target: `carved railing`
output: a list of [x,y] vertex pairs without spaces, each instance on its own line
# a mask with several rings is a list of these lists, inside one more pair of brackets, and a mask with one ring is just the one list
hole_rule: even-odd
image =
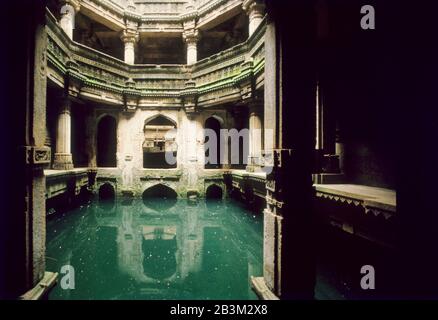
[[214,10],[220,9],[222,14],[226,14],[227,9],[231,10],[237,5],[242,5],[243,0],[196,0],[194,4],[194,8],[187,8],[188,0],[160,0],[134,1],[134,9],[127,5],[128,2],[113,0],[79,0],[80,4],[88,10],[92,10],[94,14],[100,15],[103,18],[109,18],[119,20],[122,24],[124,20],[139,22],[141,24],[153,21],[167,20],[182,23],[187,16],[188,13],[195,18],[202,20],[208,15],[215,14]]
[[[60,86],[69,86],[69,92],[85,98],[102,99],[111,98],[113,104],[126,104],[127,100],[131,100],[133,105],[141,105],[144,98],[167,100],[162,106],[180,106],[187,95],[194,96],[201,106],[211,103],[211,99],[203,99],[204,95],[214,95],[215,104],[221,102],[222,95],[229,97],[231,91],[233,99],[237,100],[249,94],[255,89],[254,84],[256,80],[264,72],[264,43],[265,23],[263,23],[249,39],[243,43],[202,60],[191,66],[183,65],[129,65],[118,59],[70,40],[59,26],[55,18],[48,11],[47,18],[49,78]],[[186,89],[189,82],[190,90]]]

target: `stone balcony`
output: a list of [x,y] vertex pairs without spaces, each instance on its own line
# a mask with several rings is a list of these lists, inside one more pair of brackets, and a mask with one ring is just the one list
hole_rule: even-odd
[[202,60],[192,65],[129,65],[118,59],[73,41],[62,31],[52,14],[47,12],[48,54],[48,78],[60,87],[68,85],[70,95],[89,100],[126,108],[128,103],[132,109],[149,106],[182,108],[187,95],[186,84],[191,83],[189,95],[197,98],[199,107],[230,102],[238,102],[244,98],[251,96],[253,90],[259,88],[263,85],[264,73],[264,43],[265,23],[263,23],[249,39],[243,43]]

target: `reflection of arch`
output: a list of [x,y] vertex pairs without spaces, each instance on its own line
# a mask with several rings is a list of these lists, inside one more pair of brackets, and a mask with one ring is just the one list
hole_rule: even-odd
[[97,167],[116,167],[117,165],[116,155],[117,147],[117,124],[115,118],[109,115],[105,115],[99,120],[97,130]]
[[[205,169],[216,169],[222,167],[220,159],[220,138],[221,122],[219,121],[217,116],[212,116],[207,119],[204,126],[206,130],[207,129],[213,130],[216,136],[216,145],[210,145],[210,148],[215,148],[215,150],[211,150],[207,147],[205,151],[205,155],[206,159],[210,159],[210,162],[205,164]],[[204,145],[207,143],[209,138],[205,135]],[[211,152],[215,152],[216,156],[213,157],[209,155]]]
[[[177,165],[176,160],[177,153],[176,136],[173,134],[169,134],[169,130],[175,130],[177,126],[174,120],[160,114],[149,118],[145,121],[144,130],[145,139],[143,143],[143,168],[176,168]],[[174,163],[170,162],[166,158],[166,153],[172,156],[168,159],[175,159]]]
[[158,184],[145,190],[142,195],[144,204],[146,206],[157,211],[161,211],[169,209],[175,205],[177,201],[177,193],[171,188],[162,184]]
[[209,186],[206,191],[206,199],[222,199],[223,195],[223,191],[222,188],[215,184],[213,184]]
[[177,247],[176,232],[175,228],[169,227],[154,227],[144,226],[143,229],[142,250],[143,254],[143,271],[145,275],[154,279],[163,280],[169,278],[177,272],[177,264],[176,257]]

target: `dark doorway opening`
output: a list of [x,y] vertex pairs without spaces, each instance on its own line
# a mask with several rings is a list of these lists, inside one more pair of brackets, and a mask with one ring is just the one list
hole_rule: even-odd
[[143,168],[163,169],[176,168],[177,166],[177,160],[176,162],[177,153],[176,134],[173,133],[176,128],[176,124],[166,117],[160,115],[146,122],[144,129],[145,139],[143,145]]
[[205,125],[205,129],[209,129],[214,131],[216,138],[216,143],[209,143],[210,138],[206,134],[204,141],[204,145],[208,144],[210,147],[205,150],[206,163],[205,164],[205,169],[218,169],[222,168],[221,160],[220,155],[220,136],[221,124],[215,117],[211,117],[206,120]]
[[223,193],[222,188],[216,185],[212,185],[208,187],[206,191],[206,199],[222,199]]
[[109,116],[105,116],[100,120],[98,125],[97,140],[97,167],[117,167],[116,152],[117,150],[116,121],[113,117]]
[[99,200],[111,200],[115,198],[115,192],[114,188],[111,184],[107,183],[104,183],[99,189]]

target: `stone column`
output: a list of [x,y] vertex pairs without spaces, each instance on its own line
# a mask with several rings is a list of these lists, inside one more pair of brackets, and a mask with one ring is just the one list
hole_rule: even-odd
[[53,168],[57,170],[68,170],[73,168],[73,164],[71,150],[71,101],[68,97],[64,97],[61,104],[58,117],[55,158],[54,161]]
[[260,162],[262,146],[262,118],[261,120],[262,104],[258,101],[256,102],[251,102],[249,106],[249,155],[248,160],[247,171],[253,172],[260,166]]
[[183,33],[183,36],[187,46],[187,65],[191,65],[197,62],[197,43],[199,39],[199,35],[197,30],[191,30],[193,31]]
[[245,0],[243,3],[243,8],[247,13],[249,17],[249,36],[251,36],[260,24],[262,21],[265,14],[265,5],[263,1],[257,0]]
[[198,185],[198,169],[197,138],[197,128],[198,124],[196,118],[199,114],[186,111],[187,119],[186,134],[185,132],[186,140],[185,138],[186,157],[184,166],[187,173],[187,192],[193,196],[199,194]]
[[185,84],[185,89],[183,92],[183,103],[187,121],[185,121],[184,132],[184,153],[185,157],[183,166],[185,175],[187,179],[187,193],[194,197],[198,195],[200,191],[198,187],[198,175],[199,171],[198,158],[198,123],[197,118],[199,115],[197,108],[197,95],[193,92],[195,87],[195,81],[187,81]]
[[79,1],[75,0],[64,0],[62,5],[61,8],[61,14],[60,25],[62,29],[63,29],[70,39],[73,39],[73,31],[75,27],[75,18],[76,14],[80,9],[80,5]]
[[[15,52],[20,52],[15,59],[3,60],[2,70],[12,75],[4,85],[4,90],[1,95],[2,105],[14,105],[14,108],[4,108],[2,114],[4,121],[0,137],[3,154],[2,182],[5,187],[2,191],[2,205],[4,214],[0,215],[0,299],[14,300],[19,299],[38,299],[43,297],[55,282],[56,274],[45,272],[46,250],[46,178],[43,170],[50,166],[51,150],[45,145],[46,139],[47,46],[47,32],[45,20],[46,9],[44,1],[28,1],[24,10],[22,4],[15,2],[8,6],[8,14],[12,17],[20,17],[20,19],[9,19],[4,26],[15,32],[5,32],[4,42],[13,43]],[[15,41],[17,33],[27,41]]]
[[335,152],[336,154],[339,158],[339,168],[341,173],[344,173],[344,142],[343,140],[339,122],[336,124],[336,128],[335,147]]
[[[275,299],[274,295],[282,299],[312,299],[314,295],[315,274],[314,251],[314,214],[312,204],[314,193],[312,185],[312,160],[314,156],[315,136],[314,130],[315,118],[315,99],[316,79],[315,64],[313,59],[315,47],[313,42],[314,32],[312,24],[301,26],[300,21],[312,21],[313,17],[312,4],[290,4],[293,9],[285,10],[280,1],[268,2],[268,17],[265,41],[266,62],[265,67],[265,113],[265,122],[275,129],[275,135],[270,142],[265,140],[265,148],[272,149],[272,170],[267,173],[266,184],[266,208],[264,212],[264,245],[263,278],[253,278],[253,285],[259,295],[265,299]],[[280,45],[287,40],[292,42],[294,47]],[[287,60],[287,70],[283,69]]]
[[135,62],[135,46],[138,41],[139,37],[138,33],[136,31],[128,30],[124,30],[121,39],[124,43],[124,61],[128,64],[134,64]]

